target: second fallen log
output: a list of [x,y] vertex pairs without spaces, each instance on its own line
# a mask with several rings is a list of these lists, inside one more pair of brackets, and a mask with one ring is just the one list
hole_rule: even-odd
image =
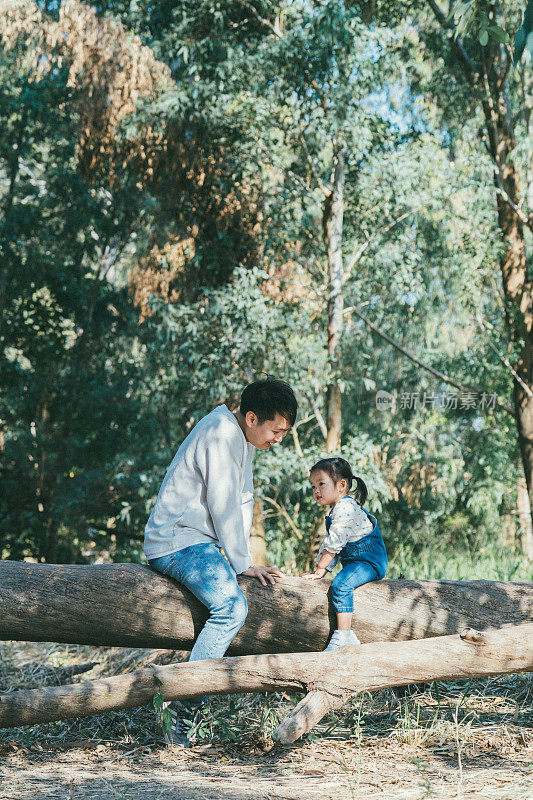
[[0,728],[72,718],[147,704],[158,690],[168,700],[193,697],[204,694],[223,694],[274,691],[306,691],[310,693],[278,729],[277,738],[284,743],[293,741],[311,728],[328,710],[338,707],[361,691],[428,681],[493,675],[533,670],[533,623],[496,630],[488,630],[477,636],[450,636],[405,642],[377,643],[345,648],[326,653],[299,653],[238,657],[156,666],[116,677],[57,687],[43,687],[33,690],[21,690],[0,696]]

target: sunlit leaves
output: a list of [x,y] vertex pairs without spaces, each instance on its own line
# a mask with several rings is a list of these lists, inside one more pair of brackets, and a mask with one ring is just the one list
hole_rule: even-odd
[[514,61],[515,65],[520,61],[526,47],[528,48],[533,59],[533,0],[529,0],[527,7],[524,14],[522,25],[515,34],[514,45]]

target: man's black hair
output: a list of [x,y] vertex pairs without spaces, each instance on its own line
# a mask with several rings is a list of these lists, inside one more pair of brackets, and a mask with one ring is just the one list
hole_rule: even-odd
[[256,381],[246,386],[241,395],[240,412],[245,416],[250,410],[256,414],[259,424],[275,419],[276,413],[282,415],[292,428],[295,422],[297,413],[297,402],[294,392],[288,383],[268,376],[265,380]]

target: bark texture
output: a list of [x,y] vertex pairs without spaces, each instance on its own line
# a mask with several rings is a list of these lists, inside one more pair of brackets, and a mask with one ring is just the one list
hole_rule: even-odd
[[322,674],[318,679],[308,683],[309,693],[281,723],[274,735],[281,743],[292,743],[306,733],[330,711],[336,708],[361,691],[404,685],[409,683],[504,674],[533,670],[533,623],[503,629],[481,632],[468,628],[460,635],[426,640],[375,646],[340,648],[346,655],[339,653],[339,661],[335,666],[335,672]]

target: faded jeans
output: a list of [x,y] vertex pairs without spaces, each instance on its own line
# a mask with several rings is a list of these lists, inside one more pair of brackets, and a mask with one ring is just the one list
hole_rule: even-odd
[[[184,586],[208,609],[210,615],[197,638],[190,655],[189,661],[217,658],[223,657],[231,642],[245,622],[248,608],[246,599],[237,582],[236,573],[223,555],[218,545],[209,543],[194,544],[171,554],[148,560],[150,565],[156,571],[166,576],[171,577]],[[201,704],[206,698],[182,701],[184,705],[196,706]]]
[[354,611],[354,590],[359,587],[367,583],[378,579],[378,573],[376,569],[373,565],[363,561],[350,561],[344,565],[342,570],[337,574],[331,585],[331,597],[333,606],[338,613],[348,613]]

